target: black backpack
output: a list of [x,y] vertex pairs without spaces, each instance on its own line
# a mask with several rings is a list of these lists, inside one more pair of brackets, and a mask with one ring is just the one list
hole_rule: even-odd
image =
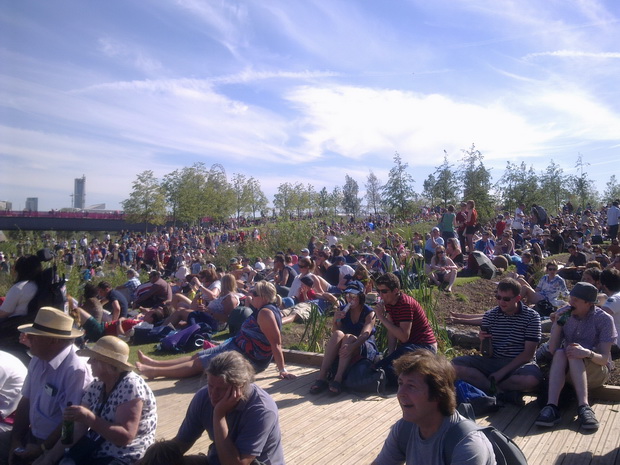
[[455,446],[468,434],[473,431],[482,431],[492,445],[497,465],[527,465],[527,459],[516,443],[502,432],[491,426],[483,426],[477,425],[473,419],[473,409],[470,404],[463,403],[458,406],[458,410],[466,419],[452,426],[447,430],[443,444],[443,453],[444,463],[449,465],[452,461],[452,456]]

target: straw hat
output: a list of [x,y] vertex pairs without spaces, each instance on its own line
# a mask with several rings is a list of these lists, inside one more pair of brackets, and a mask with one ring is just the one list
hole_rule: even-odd
[[19,325],[18,330],[23,333],[41,336],[58,338],[63,339],[74,339],[83,335],[84,331],[73,328],[74,320],[70,316],[59,310],[52,307],[43,307],[38,311],[33,324]]
[[97,341],[93,347],[78,350],[77,355],[96,359],[125,371],[130,371],[134,369],[134,366],[128,363],[129,353],[129,347],[125,342],[114,336],[104,336]]

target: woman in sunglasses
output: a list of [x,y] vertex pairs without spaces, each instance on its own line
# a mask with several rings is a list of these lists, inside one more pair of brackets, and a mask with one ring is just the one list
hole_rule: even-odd
[[295,375],[286,371],[281,342],[281,335],[282,317],[278,308],[281,298],[277,295],[275,287],[272,283],[263,280],[257,283],[246,300],[252,310],[251,316],[246,319],[237,335],[218,346],[201,351],[191,356],[185,356],[170,360],[154,360],[138,352],[140,362],[136,363],[138,370],[148,378],[163,377],[177,378],[188,377],[201,374],[208,365],[211,359],[220,353],[233,350],[241,353],[248,359],[257,372],[264,371],[273,358],[278,368],[280,379],[295,379]]
[[[341,393],[344,374],[348,367],[362,358],[367,358],[372,361],[378,354],[374,336],[375,330],[375,313],[365,302],[364,285],[358,281],[351,281],[344,291],[346,304],[334,313],[332,325],[332,334],[327,344],[318,379],[313,384],[310,389],[310,393],[317,394],[329,388],[330,392],[335,395]],[[338,366],[331,382],[327,381],[329,373],[332,368],[335,360]]]

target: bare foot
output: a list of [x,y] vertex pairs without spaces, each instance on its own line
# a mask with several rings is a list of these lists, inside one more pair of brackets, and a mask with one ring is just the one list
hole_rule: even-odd
[[151,364],[155,361],[153,359],[147,356],[140,350],[138,350],[138,358],[140,362],[145,363]]
[[155,372],[155,367],[151,367],[142,363],[138,362],[136,362],[136,367],[139,373],[140,373],[149,379],[153,379],[157,376]]

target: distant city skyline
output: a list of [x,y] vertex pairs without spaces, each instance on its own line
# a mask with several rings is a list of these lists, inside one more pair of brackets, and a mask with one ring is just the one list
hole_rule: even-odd
[[14,209],[24,209],[26,197],[38,197],[40,211],[70,207],[76,178],[85,175],[88,181],[86,204],[106,204],[110,210],[120,210],[138,173],[150,168],[158,178],[194,163],[223,164],[228,175],[239,173],[257,178],[271,203],[280,183],[313,184],[317,190],[344,185],[346,174],[358,182],[361,197],[370,170],[385,184],[396,151],[408,165],[418,193],[446,152],[450,163],[459,164],[463,151],[475,143],[496,182],[509,162],[527,164],[540,173],[552,159],[569,175],[577,174],[576,161],[580,153],[600,194],[620,160],[620,4],[612,0],[545,2],[538,0],[410,0],[403,2],[233,0],[224,2],[185,0],[165,2],[59,0],[54,2],[3,2],[0,6],[0,200],[11,201]]

